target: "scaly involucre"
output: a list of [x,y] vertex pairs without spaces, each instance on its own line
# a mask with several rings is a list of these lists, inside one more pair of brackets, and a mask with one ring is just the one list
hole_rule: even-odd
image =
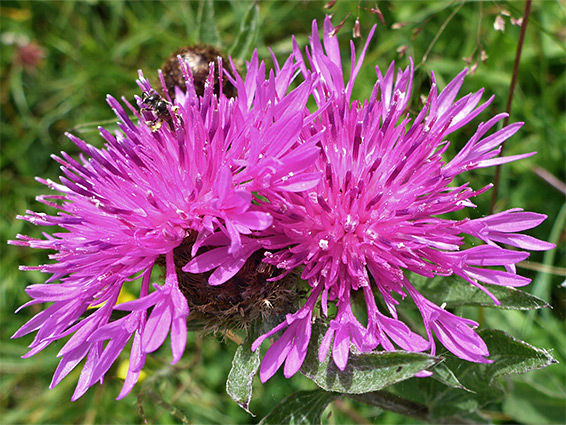
[[[200,265],[217,268],[210,278],[211,285],[221,283],[233,276],[259,245],[249,236],[255,231],[264,230],[272,224],[271,214],[251,201],[255,195],[271,198],[311,188],[320,181],[320,172],[303,172],[313,164],[319,153],[316,143],[321,136],[304,131],[314,119],[305,107],[314,83],[310,75],[292,91],[289,86],[298,74],[296,65],[291,58],[266,77],[265,64],[254,54],[247,66],[247,77],[243,81],[234,67],[235,79],[226,74],[239,92],[236,99],[214,94],[214,69],[210,70],[209,81],[202,97],[195,94],[189,69],[183,65],[188,89],[187,94],[178,90],[174,103],[167,106],[170,117],[158,130],[145,121],[156,118],[139,97],[140,111],[123,100],[137,119],[133,121],[117,100],[109,96],[108,102],[120,120],[114,134],[100,127],[100,133],[107,143],[101,150],[72,135],[67,135],[83,152],[79,161],[64,152],[56,159],[64,173],[59,182],[37,179],[60,194],[38,197],[39,201],[60,211],[55,216],[29,211],[21,218],[36,225],[57,226],[62,230],[38,240],[21,234],[13,244],[54,250],[51,264],[21,268],[53,274],[45,284],[30,285],[25,291],[34,299],[26,304],[52,303],[16,332],[15,337],[38,331],[25,358],[34,355],[55,341],[71,335],[58,354],[62,358],[50,387],[55,386],[86,357],[73,399],[79,398],[90,386],[100,381],[133,335],[127,378],[119,397],[124,397],[137,381],[147,353],[157,350],[170,333],[173,364],[180,359],[186,345],[188,304],[179,287],[172,251],[191,233],[197,234],[194,253],[209,234],[214,234],[226,247],[198,260]],[[161,256],[166,266],[164,283],[151,285],[152,269]],[[143,92],[156,93],[140,72],[139,85]],[[119,296],[123,288],[137,297],[134,301],[120,302]]]

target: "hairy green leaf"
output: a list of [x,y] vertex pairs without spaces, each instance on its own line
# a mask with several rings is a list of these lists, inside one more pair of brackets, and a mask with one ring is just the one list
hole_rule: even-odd
[[533,370],[543,368],[557,362],[547,351],[532,346],[525,342],[519,340],[508,335],[502,331],[491,329],[487,329],[479,332],[480,336],[485,340],[490,352],[490,359],[494,360],[493,365],[487,365],[493,372],[493,378],[500,376],[511,374],[521,374]]
[[438,276],[432,279],[421,276],[413,275],[410,279],[417,289],[427,298],[439,305],[445,303],[447,308],[452,308],[462,306],[470,306],[497,307],[506,309],[523,310],[531,310],[549,307],[549,304],[539,298],[511,287],[507,287],[491,285],[486,285],[487,289],[500,301],[501,305],[496,305],[490,297],[480,289],[469,284],[456,276],[452,276],[446,277]]
[[413,402],[405,398],[387,391],[377,391],[368,393],[348,395],[349,397],[359,402],[371,405],[376,406],[383,410],[400,414],[404,416],[415,418],[425,423],[432,423],[458,425],[468,425],[475,424],[486,423],[489,421],[483,420],[476,415],[464,415],[450,416],[442,418],[437,418],[433,421],[430,417],[429,410],[425,405]]
[[255,416],[249,409],[249,405],[252,395],[252,386],[253,380],[258,370],[260,363],[260,354],[259,349],[252,353],[251,346],[254,339],[250,333],[242,345],[238,347],[234,356],[226,384],[226,390],[229,396],[248,413]]
[[232,57],[240,61],[242,61],[249,58],[258,38],[260,23],[259,5],[254,1],[249,7],[241,23],[239,31],[235,41],[229,50],[228,54]]
[[443,363],[441,363],[434,367],[433,372],[433,378],[445,385],[453,388],[457,388],[467,390],[461,383],[451,370]]
[[358,394],[380,390],[388,386],[412,377],[417,373],[433,366],[439,362],[440,358],[420,353],[396,352],[379,352],[359,354],[350,354],[346,368],[342,371],[336,366],[329,353],[328,353],[324,362],[320,363],[318,357],[318,349],[325,330],[321,323],[313,326],[313,333],[306,358],[301,368],[301,373],[311,379],[324,390],[352,394]]
[[261,425],[276,424],[321,424],[321,415],[328,404],[342,396],[339,394],[325,391],[318,389],[311,391],[299,391],[286,398],[275,407],[260,423]]
[[395,385],[392,389],[393,393],[428,407],[431,419],[443,418],[471,413],[491,403],[500,401],[505,394],[505,389],[496,378],[511,374],[523,373],[550,365],[556,361],[546,351],[533,347],[526,343],[513,338],[501,331],[488,329],[479,332],[486,343],[490,352],[489,359],[494,362],[490,364],[473,363],[455,357],[449,353],[445,353],[446,361],[442,364],[452,373],[462,389],[450,385],[450,380],[444,383],[442,379],[435,380],[431,378],[419,379],[415,378]]
[[198,25],[198,38],[199,42],[216,46],[220,46],[221,42],[220,36],[216,24],[214,9],[214,2],[211,0],[201,0],[199,7],[197,19]]

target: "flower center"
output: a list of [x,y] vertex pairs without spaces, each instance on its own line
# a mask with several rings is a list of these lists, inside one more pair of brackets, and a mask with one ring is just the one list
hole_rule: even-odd
[[[213,331],[230,329],[245,328],[256,320],[273,315],[282,316],[298,309],[299,294],[296,287],[297,277],[292,273],[277,281],[267,281],[281,273],[276,267],[263,262],[264,251],[258,251],[253,254],[235,276],[221,285],[213,286],[208,283],[208,279],[212,272],[193,274],[181,270],[191,259],[191,249],[196,239],[196,232],[191,232],[181,245],[174,249],[174,260],[177,273],[179,289],[185,297],[190,308],[189,323],[195,328]],[[160,256],[157,263],[163,268],[165,267],[165,256]]]

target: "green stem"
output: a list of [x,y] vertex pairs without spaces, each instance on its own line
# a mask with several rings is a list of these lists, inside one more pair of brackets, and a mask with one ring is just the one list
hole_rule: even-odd
[[463,6],[465,2],[462,2],[449,16],[441,26],[439,30],[430,44],[421,61],[419,66],[425,63],[433,47],[450,22]]

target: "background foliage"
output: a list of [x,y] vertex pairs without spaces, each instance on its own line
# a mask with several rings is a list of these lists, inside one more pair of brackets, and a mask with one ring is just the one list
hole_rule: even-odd
[[[269,45],[280,58],[291,52],[291,33],[305,46],[313,18],[321,22],[325,13],[324,2],[308,1],[293,2],[281,1],[258,2],[255,9],[245,1],[186,2],[94,1],[2,2],[0,8],[1,125],[0,304],[0,422],[5,423],[161,423],[255,423],[267,415],[281,400],[300,390],[291,401],[311,404],[319,409],[324,423],[411,423],[419,421],[367,405],[361,397],[341,398],[328,405],[313,382],[298,374],[288,381],[279,374],[262,386],[256,379],[250,410],[258,416],[250,416],[227,396],[225,386],[236,344],[226,337],[191,334],[184,359],[174,366],[169,365],[170,355],[165,349],[147,357],[146,378],[121,402],[114,401],[122,384],[119,366],[112,368],[104,385],[92,389],[76,403],[69,402],[78,374],[78,369],[53,390],[47,390],[56,364],[57,343],[30,359],[20,359],[32,337],[14,340],[8,338],[41,307],[35,306],[14,314],[15,309],[28,300],[23,287],[46,279],[39,272],[18,272],[18,265],[36,265],[47,261],[47,253],[4,245],[18,233],[38,236],[40,230],[14,218],[28,209],[43,210],[33,198],[47,189],[33,180],[36,175],[56,180],[60,170],[49,155],[64,150],[76,156],[78,149],[63,136],[68,129],[98,147],[103,141],[96,133],[97,124],[112,128],[115,118],[104,100],[106,93],[131,99],[140,92],[135,83],[138,68],[149,78],[175,48],[202,40],[216,43],[239,59],[250,56],[249,46],[257,47],[260,57],[270,63]],[[565,294],[565,195],[548,182],[551,175],[565,182],[566,135],[565,4],[560,1],[536,1],[533,5],[521,61],[511,120],[527,122],[521,131],[506,144],[506,155],[537,151],[539,155],[504,166],[495,211],[516,207],[547,214],[550,218],[530,234],[559,245],[553,252],[533,254],[519,271],[534,280],[526,290],[548,301],[554,308],[526,312],[461,306],[466,316],[480,321],[483,327],[500,329],[533,345],[548,349],[560,363],[523,375],[500,378],[497,384],[509,392],[504,401],[481,406],[482,419],[498,423],[564,423],[566,390]],[[488,114],[504,111],[520,29],[510,21],[522,17],[524,2],[379,1],[385,25],[370,10],[376,2],[338,1],[332,9],[335,25],[348,16],[338,36],[346,53],[356,16],[360,18],[362,37],[377,22],[378,29],[355,87],[354,97],[366,98],[375,81],[374,64],[386,68],[393,59],[403,68],[411,56],[417,66],[414,93],[427,94],[433,69],[441,88],[469,62],[476,71],[465,80],[463,94],[486,86],[486,95],[496,94]],[[469,175],[475,188],[493,181],[493,168]],[[471,125],[452,140],[455,147],[462,146],[473,130]],[[490,199],[485,195],[479,198],[477,216],[487,213]],[[495,20],[506,23],[503,31],[494,29]]]

